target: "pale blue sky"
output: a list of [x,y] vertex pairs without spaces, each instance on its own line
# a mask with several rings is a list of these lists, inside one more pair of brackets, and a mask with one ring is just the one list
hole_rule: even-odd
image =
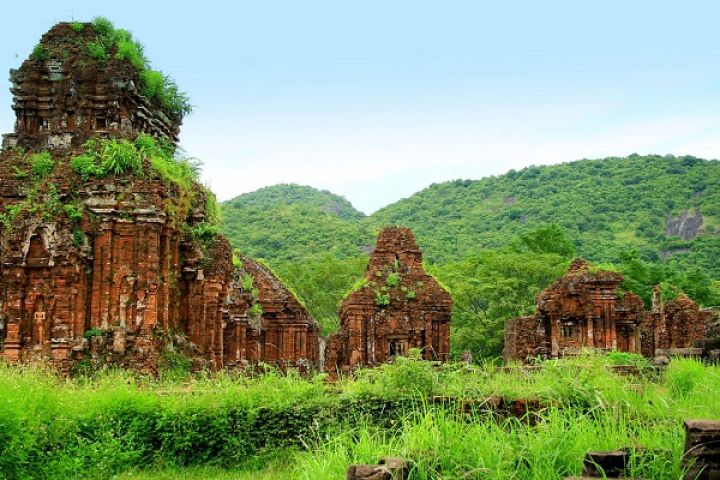
[[[20,65],[44,31],[58,21],[106,16],[141,39],[154,66],[173,76],[197,107],[181,129],[181,146],[204,162],[204,178],[222,200],[281,181],[308,184],[344,195],[366,214],[434,183],[455,178],[478,178],[525,166],[633,153],[690,154],[706,158],[720,158],[720,2],[605,1],[601,2],[486,2],[362,1],[164,2],[142,1],[103,2],[97,1],[13,2],[3,6],[3,27],[0,31],[0,73]],[[13,119],[6,79],[0,89],[0,132],[12,131]]]

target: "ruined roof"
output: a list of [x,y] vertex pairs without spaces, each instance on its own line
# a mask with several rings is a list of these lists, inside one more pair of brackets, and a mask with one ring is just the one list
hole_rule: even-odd
[[20,145],[26,149],[64,148],[81,145],[91,132],[118,134],[147,133],[155,137],[176,141],[183,116],[190,111],[188,99],[167,76],[151,69],[140,45],[127,30],[117,29],[107,20],[97,18],[93,23],[63,22],[57,24],[44,34],[29,56],[17,70],[11,70],[13,105],[16,115],[15,134],[5,135],[4,148]]
[[566,294],[578,294],[590,285],[601,283],[613,285],[616,287],[624,280],[624,276],[617,272],[595,268],[587,261],[576,257],[571,263],[566,274],[555,281],[540,294],[540,298],[559,293]]
[[246,256],[240,255],[241,266],[237,269],[240,276],[251,275],[253,288],[257,290],[254,300],[258,302],[262,307],[263,312],[275,314],[278,319],[285,317],[290,320],[306,322],[317,326],[316,322],[309,314],[298,298],[281,282],[269,268]]
[[375,250],[371,253],[363,283],[342,302],[340,310],[342,318],[342,311],[352,304],[374,304],[378,309],[395,310],[410,310],[430,308],[450,308],[452,301],[449,294],[435,278],[425,272],[422,263],[422,254],[410,229],[397,227],[387,227],[380,230]]
[[[572,298],[578,299],[588,309],[592,303],[590,291],[601,289],[605,295],[615,294],[624,278],[621,274],[612,271],[595,268],[584,259],[575,258],[571,263],[566,274],[555,281],[538,295],[537,307],[538,313],[570,308],[564,302]],[[580,308],[580,303],[575,307]]]

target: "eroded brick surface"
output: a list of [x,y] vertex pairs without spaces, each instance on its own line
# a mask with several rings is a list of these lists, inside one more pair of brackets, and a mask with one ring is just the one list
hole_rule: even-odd
[[[192,228],[205,221],[206,193],[198,184],[184,192],[151,171],[146,161],[143,175],[128,174],[82,179],[70,166],[70,159],[84,150],[80,146],[89,138],[134,139],[140,132],[174,143],[181,121],[140,94],[138,72],[126,61],[118,60],[111,52],[106,63],[99,63],[88,56],[86,43],[95,37],[90,23],[78,32],[68,24],[58,24],[39,42],[46,58],[39,60],[32,56],[12,75],[16,132],[5,137],[0,160],[0,213],[5,214],[18,205],[25,206],[10,224],[0,225],[0,353],[7,360],[48,362],[67,372],[77,361],[117,365],[155,372],[165,343],[171,341],[193,356],[198,366],[214,368],[261,361],[299,361],[312,364],[317,361],[317,324],[271,274],[247,258],[243,270],[235,270],[229,241],[220,235],[207,242],[193,238]],[[238,343],[236,338],[238,321],[252,330],[252,292],[244,291],[238,279],[250,271],[265,311],[256,334]],[[29,170],[28,155],[48,151],[56,166],[41,183]],[[81,215],[73,220],[66,208],[75,207]],[[254,351],[248,346],[262,344]]]
[[506,323],[504,356],[506,360],[527,360],[534,357],[552,358],[575,353],[584,348],[640,353],[653,357],[657,349],[686,348],[706,336],[712,314],[700,310],[697,305],[685,296],[662,306],[657,295],[652,312],[645,311],[641,298],[630,292],[620,292],[619,287],[624,277],[616,272],[592,270],[587,262],[577,259],[572,262],[566,275],[557,280],[539,295],[536,312],[533,316],[511,319]]
[[341,304],[339,314],[341,323],[338,332],[328,337],[325,359],[326,370],[331,373],[349,371],[361,366],[370,366],[382,363],[397,355],[405,355],[411,347],[421,349],[424,359],[444,361],[449,357],[449,327],[452,304],[451,296],[435,279],[424,271],[422,264],[422,254],[410,229],[404,228],[385,228],[380,231],[375,249],[371,254],[363,285],[348,296]]
[[[245,256],[240,257],[242,266],[238,268],[233,286],[233,295],[242,296],[243,301],[230,301],[225,318],[226,365],[230,366],[259,361],[309,368],[317,364],[319,360],[319,326],[309,315],[305,308],[298,300],[267,267]],[[236,308],[243,302],[247,304],[245,308]]]

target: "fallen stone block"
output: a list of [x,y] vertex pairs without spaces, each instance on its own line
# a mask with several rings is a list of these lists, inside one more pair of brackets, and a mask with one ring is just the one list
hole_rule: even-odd
[[603,474],[606,478],[619,477],[625,474],[628,466],[630,455],[629,450],[625,449],[610,451],[593,451],[587,452],[584,461],[584,468],[583,475],[595,478],[603,478]]
[[686,469],[685,480],[720,480],[720,421],[706,420],[685,420],[684,424],[686,433],[685,450],[683,457],[683,464]]
[[377,465],[350,465],[348,469],[346,479],[349,480],[405,480],[408,478],[409,470],[408,462],[402,458],[394,457],[388,457],[380,459]]

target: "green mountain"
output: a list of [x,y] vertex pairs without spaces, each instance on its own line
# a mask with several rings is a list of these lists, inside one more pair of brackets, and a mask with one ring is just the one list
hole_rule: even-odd
[[222,204],[222,229],[237,249],[251,256],[264,258],[301,296],[327,332],[337,324],[336,304],[364,270],[366,254],[372,247],[377,230],[386,224],[412,227],[431,270],[449,286],[456,303],[453,316],[457,348],[469,348],[483,355],[495,355],[502,346],[498,334],[506,318],[533,310],[534,296],[564,269],[573,254],[621,270],[627,278],[626,285],[648,300],[652,285],[661,283],[669,296],[683,290],[704,305],[720,303],[720,161],[689,157],[632,155],[628,157],[585,160],[550,166],[534,166],[479,180],[456,180],[432,185],[367,217],[355,210],[347,200],[329,192],[298,185],[278,185],[242,195]]
[[312,187],[293,184],[280,184],[274,186],[262,188],[250,193],[239,196],[224,203],[230,208],[265,208],[292,205],[302,205],[314,208],[324,213],[333,214],[344,219],[358,219],[364,217],[363,213],[355,209],[347,199],[326,190],[318,190]]
[[532,167],[478,180],[457,180],[432,185],[408,198],[390,205],[366,218],[343,197],[305,186],[283,184],[264,188],[223,203],[223,229],[236,246],[248,254],[272,260],[301,258],[313,253],[330,252],[345,258],[365,252],[372,244],[374,231],[385,225],[404,225],[413,229],[430,263],[445,263],[481,249],[505,247],[521,234],[551,224],[563,226],[573,240],[579,255],[598,262],[617,261],[623,251],[636,250],[647,260],[667,259],[681,264],[703,266],[720,278],[718,239],[720,235],[720,162],[687,157],[634,156],[580,161],[560,165]]
[[376,225],[400,224],[413,228],[430,262],[443,263],[482,248],[497,248],[505,246],[520,234],[551,224],[562,226],[574,241],[579,255],[600,262],[617,261],[624,250],[638,250],[645,259],[654,261],[667,257],[686,265],[691,264],[706,267],[720,278],[720,238],[720,162],[687,157],[633,156],[579,161],[560,165],[531,167],[480,180],[459,180],[433,185],[409,198],[388,206],[372,215],[371,222]]
[[372,234],[363,222],[364,214],[358,211],[343,197],[307,186],[291,184],[283,184],[263,188],[237,197],[222,204],[222,230],[235,246],[251,257],[264,258],[270,262],[296,260],[312,255],[330,253],[338,257],[356,256],[368,251],[373,242]]

